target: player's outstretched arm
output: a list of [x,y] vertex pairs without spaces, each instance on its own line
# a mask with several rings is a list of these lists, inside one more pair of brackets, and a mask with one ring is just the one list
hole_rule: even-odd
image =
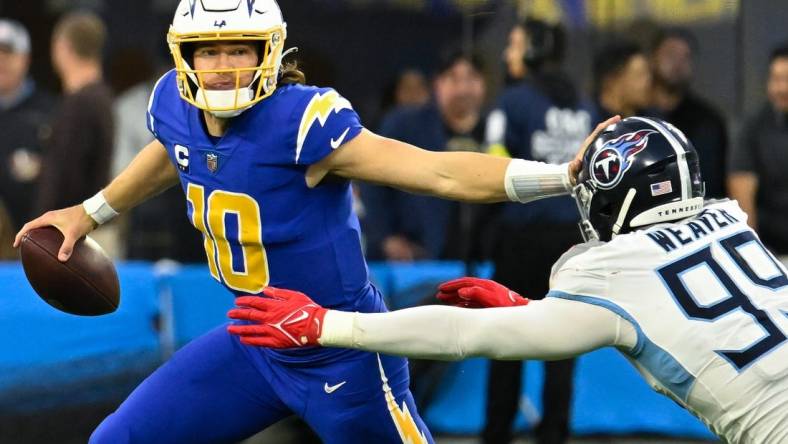
[[103,200],[103,203],[97,203],[95,209],[99,214],[91,217],[86,210],[84,205],[80,204],[64,209],[49,211],[37,218],[25,224],[15,237],[14,247],[18,247],[23,236],[32,229],[51,225],[57,227],[64,235],[64,240],[58,255],[59,260],[65,262],[70,256],[76,241],[94,229],[103,218],[109,217],[107,213],[116,214],[127,210],[174,185],[178,179],[177,171],[170,161],[163,145],[159,141],[154,141],[142,149],[128,167],[91,201]]
[[519,159],[513,160],[484,154],[467,152],[435,152],[423,149],[395,140],[383,137],[366,130],[317,164],[311,167],[307,175],[307,181],[313,187],[329,173],[343,177],[381,184],[416,193],[432,195],[449,199],[473,202],[497,202],[509,200],[523,202],[549,196],[568,194],[579,170],[582,153],[598,132],[621,119],[617,116],[600,124],[584,143],[575,159],[567,165],[553,165]]
[[107,201],[117,212],[122,213],[157,195],[178,183],[178,170],[169,159],[166,149],[158,140],[155,140],[143,148],[127,167],[102,191]]
[[526,306],[474,310],[442,306],[426,306],[385,313],[349,313],[329,311],[326,315],[319,343],[324,346],[346,347],[412,357],[447,360],[457,360],[472,357],[485,357],[502,360],[538,359],[553,360],[575,356],[599,348],[616,344],[619,317],[606,309],[566,300],[550,298],[542,301],[533,301]]
[[242,342],[248,345],[282,348],[316,345],[351,348],[414,357],[449,360],[455,360],[478,356],[500,359],[560,359],[610,345],[621,345],[619,335],[621,318],[606,309],[577,302],[551,298],[543,301],[535,301],[525,306],[476,310],[442,306],[427,306],[386,313],[352,313],[330,310],[320,307],[305,295],[294,291],[267,288],[264,293],[269,297],[250,296],[237,299],[238,308],[229,312],[230,318],[252,322],[247,325],[231,325],[228,332],[239,336]]

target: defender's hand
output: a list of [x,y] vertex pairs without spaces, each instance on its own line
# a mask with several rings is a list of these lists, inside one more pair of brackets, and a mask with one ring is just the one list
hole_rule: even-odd
[[25,224],[20,231],[16,234],[13,246],[16,248],[20,245],[22,238],[26,233],[34,229],[47,226],[54,226],[62,232],[64,236],[64,240],[58,253],[58,259],[62,262],[66,262],[72,253],[76,241],[91,232],[97,226],[95,222],[85,211],[83,205],[79,204],[68,208],[48,212],[37,218]]
[[526,305],[529,303],[529,299],[524,298],[517,293],[498,283],[491,280],[482,279],[470,277],[465,277],[443,283],[439,287],[439,293],[435,296],[443,302],[459,307],[474,308],[507,307]]
[[582,168],[582,160],[586,151],[591,144],[602,131],[609,126],[620,122],[621,118],[618,114],[599,124],[591,134],[586,138],[576,156],[569,164],[569,176],[572,186],[576,185],[578,176]]
[[267,287],[263,292],[264,296],[248,296],[238,297],[235,302],[238,307],[229,311],[228,316],[233,319],[254,322],[249,325],[232,325],[228,327],[228,332],[240,337],[240,341],[247,345],[260,346],[274,348],[288,348],[317,345],[322,329],[324,316],[328,310],[318,305],[307,296],[299,292],[271,287]]

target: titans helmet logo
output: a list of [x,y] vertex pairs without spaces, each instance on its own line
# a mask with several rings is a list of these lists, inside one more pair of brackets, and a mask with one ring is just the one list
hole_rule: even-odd
[[615,139],[609,141],[598,151],[594,154],[590,162],[593,181],[598,188],[607,190],[615,187],[632,164],[632,161],[637,154],[644,150],[647,145],[649,136],[658,132],[653,130],[640,130],[635,132],[625,134]]

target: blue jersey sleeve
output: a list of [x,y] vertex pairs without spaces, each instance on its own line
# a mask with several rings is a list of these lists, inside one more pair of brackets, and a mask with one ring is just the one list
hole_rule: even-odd
[[338,94],[335,90],[328,88],[309,88],[309,92],[300,102],[296,108],[296,121],[298,125],[294,163],[305,165],[310,165],[318,162],[345,143],[356,137],[363,128],[357,115],[349,101]]
[[157,80],[152,91],[148,102],[148,106],[146,114],[146,122],[148,129],[156,139],[160,140],[160,136],[157,130],[159,125],[158,124],[155,111],[159,105],[160,99],[162,95],[161,91],[167,83],[168,79],[173,76],[174,71],[170,71]]

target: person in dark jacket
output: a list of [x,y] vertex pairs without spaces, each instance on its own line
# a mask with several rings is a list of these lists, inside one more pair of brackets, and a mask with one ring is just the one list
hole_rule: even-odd
[[30,63],[31,49],[29,34],[21,23],[5,19],[0,19],[0,132],[3,136],[0,140],[0,158],[4,159],[0,166],[0,198],[10,218],[11,230],[18,230],[23,223],[34,216],[34,205],[40,177],[42,151],[51,134],[51,119],[55,102],[52,96],[41,90],[28,75]]
[[[508,68],[508,87],[500,96],[497,109],[488,118],[487,137],[490,152],[512,157],[558,164],[569,162],[573,157],[573,147],[580,145],[591,128],[593,117],[591,104],[581,99],[577,89],[560,69],[564,51],[564,30],[558,25],[553,25],[530,18],[512,29],[508,46],[504,53]],[[502,204],[491,255],[495,266],[495,280],[529,297],[539,298],[548,293],[551,266],[570,246],[582,241],[576,228],[580,217],[572,197],[565,196],[521,205]],[[488,391],[483,442],[490,444],[509,443],[512,439],[512,428],[519,404],[521,389],[522,361],[492,361],[488,378]],[[574,360],[545,362],[545,385],[543,393],[544,417],[534,433],[539,444],[558,444],[566,442],[569,436],[569,420]]]
[[788,158],[784,151],[788,146],[788,43],[773,50],[769,62],[769,73],[766,87],[769,100],[759,110],[747,119],[738,143],[733,146],[729,157],[728,172],[728,185],[731,197],[736,200],[748,216],[748,225],[757,229],[762,242],[777,255],[788,255],[788,177],[785,173],[788,166]]
[[38,205],[42,211],[70,206],[85,200],[109,181],[113,146],[113,127],[112,94],[102,78],[102,52],[106,37],[106,29],[101,19],[90,13],[79,12],[67,15],[58,22],[53,33],[52,46],[52,62],[61,80],[65,96],[60,110],[54,122],[52,137],[44,158]]
[[[431,197],[411,194],[385,187],[364,184],[360,189],[366,215],[363,221],[366,238],[368,258],[376,260],[409,261],[421,259],[465,259],[468,249],[467,240],[478,238],[468,231],[476,229],[472,221],[464,221],[475,206],[457,203]],[[484,140],[485,114],[482,107],[487,92],[482,73],[482,65],[478,58],[458,51],[447,54],[440,66],[434,82],[434,99],[427,105],[398,107],[385,116],[380,131],[382,135],[436,151],[480,151]]]
[[697,42],[689,31],[681,29],[670,29],[659,34],[652,46],[650,58],[653,76],[652,105],[664,120],[670,122],[683,132],[693,143],[699,156],[702,176],[705,182],[707,198],[722,198],[726,196],[725,178],[726,158],[728,139],[725,120],[719,112],[705,100],[693,92],[690,86],[693,75],[693,60],[698,47]]

